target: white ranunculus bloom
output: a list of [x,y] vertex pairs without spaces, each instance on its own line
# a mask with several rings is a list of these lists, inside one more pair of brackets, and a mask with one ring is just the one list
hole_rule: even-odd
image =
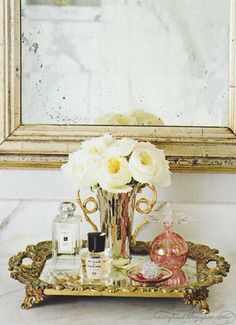
[[96,172],[98,168],[99,164],[98,158],[97,160],[93,155],[84,150],[79,150],[69,155],[69,159],[66,164],[62,165],[61,169],[66,178],[71,181],[75,188],[80,189],[88,187],[94,186],[98,183],[97,178]]
[[165,160],[166,161],[162,161],[159,171],[156,175],[156,177],[152,180],[153,184],[156,184],[163,187],[167,187],[170,186],[171,182],[171,174],[169,170],[169,162]]
[[98,182],[101,187],[102,188],[110,192],[115,192],[113,193],[122,192],[127,192],[129,191],[133,188],[127,185],[131,180],[131,174],[129,170],[129,167],[128,162],[126,158],[120,157],[114,156],[116,157],[105,157],[102,163],[102,165],[98,173]]
[[106,156],[115,157],[119,156],[124,157],[129,156],[137,143],[138,142],[134,140],[129,138],[124,138],[120,140],[117,140],[114,142],[104,150],[103,154]]
[[81,148],[86,150],[91,153],[95,154],[99,154],[103,152],[106,148],[114,142],[114,140],[111,134],[107,133],[103,135],[105,136],[95,138],[85,141],[81,144]]
[[158,149],[153,145],[149,143],[145,143],[139,142],[135,147],[132,154],[129,160],[129,166],[133,179],[141,183],[145,183],[149,182],[157,185],[164,186],[170,186],[170,178],[169,165],[167,160],[166,162],[164,151]]

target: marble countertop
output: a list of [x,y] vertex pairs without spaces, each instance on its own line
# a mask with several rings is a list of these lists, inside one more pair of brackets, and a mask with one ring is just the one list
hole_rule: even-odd
[[[27,244],[50,239],[52,218],[57,210],[58,202],[54,201],[24,201],[0,200],[0,272],[1,276],[0,289],[0,325],[23,325],[44,324],[48,325],[81,324],[108,324],[112,323],[123,324],[166,324],[236,324],[236,267],[235,242],[235,205],[199,204],[185,205],[185,211],[189,209],[195,218],[191,224],[183,225],[179,229],[186,239],[206,244],[220,249],[220,255],[224,255],[231,265],[231,272],[224,282],[211,288],[208,300],[211,312],[208,316],[200,314],[197,307],[186,306],[181,299],[160,299],[126,298],[72,297],[48,297],[40,304],[29,310],[22,310],[20,306],[24,298],[24,285],[10,278],[7,265],[9,257],[24,249]],[[147,227],[145,235],[148,239],[160,230]]]

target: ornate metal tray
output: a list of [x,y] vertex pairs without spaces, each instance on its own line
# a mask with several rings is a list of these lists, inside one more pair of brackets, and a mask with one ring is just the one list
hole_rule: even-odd
[[[34,245],[28,245],[25,251],[20,252],[9,259],[9,269],[11,277],[26,285],[26,296],[21,307],[28,310],[33,304],[41,302],[45,296],[56,295],[85,296],[136,297],[165,298],[182,298],[186,304],[197,305],[202,313],[209,313],[209,307],[207,301],[208,291],[208,287],[223,281],[223,277],[229,272],[230,265],[225,261],[224,257],[218,256],[218,249],[212,249],[205,245],[188,242],[189,254],[188,258],[183,270],[186,280],[182,285],[174,286],[169,282],[165,283],[151,284],[141,284],[129,279],[124,269],[116,269],[112,270],[109,282],[104,284],[100,283],[95,285],[89,284],[84,284],[79,277],[67,277],[63,275],[60,278],[54,279],[50,270],[51,254],[51,241],[44,241]],[[132,249],[132,263],[148,260],[150,242],[137,242]],[[32,260],[32,264],[24,264],[24,258],[28,258]],[[216,262],[213,268],[207,264],[212,261]]]

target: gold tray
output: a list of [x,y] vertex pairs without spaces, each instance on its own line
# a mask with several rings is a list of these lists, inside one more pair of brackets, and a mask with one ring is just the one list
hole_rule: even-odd
[[[177,287],[172,287],[163,283],[153,284],[141,284],[128,278],[124,269],[119,270],[115,269],[111,272],[111,278],[108,284],[84,284],[82,280],[71,277],[67,278],[61,277],[58,279],[53,278],[50,270],[51,254],[52,245],[50,241],[44,241],[34,245],[28,245],[25,251],[20,252],[9,259],[9,269],[11,277],[26,285],[26,296],[21,307],[28,310],[33,304],[41,302],[45,296],[56,295],[83,296],[135,297],[166,298],[182,298],[186,304],[197,305],[202,313],[209,313],[209,307],[207,301],[208,291],[208,287],[223,281],[223,277],[229,272],[230,265],[225,261],[224,257],[218,256],[218,249],[212,249],[205,245],[188,242],[189,256],[183,268],[188,280],[185,284]],[[150,242],[142,242],[137,241],[135,246],[131,247],[132,257],[132,263],[141,262],[149,259]],[[24,264],[24,258],[28,258],[32,260],[32,264]],[[213,268],[207,264],[212,261],[216,262]],[[84,241],[83,245],[87,245]]]

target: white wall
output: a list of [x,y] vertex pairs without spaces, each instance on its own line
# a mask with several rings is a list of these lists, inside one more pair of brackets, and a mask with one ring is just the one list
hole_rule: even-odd
[[[160,200],[167,200],[185,203],[199,203],[203,202],[208,203],[236,203],[236,174],[210,173],[172,173],[172,183],[169,188],[159,188],[159,196]],[[74,194],[70,185],[64,178],[60,171],[61,170],[0,170],[0,199],[43,199],[50,200],[55,199],[62,200],[66,198],[71,198],[72,200]]]

